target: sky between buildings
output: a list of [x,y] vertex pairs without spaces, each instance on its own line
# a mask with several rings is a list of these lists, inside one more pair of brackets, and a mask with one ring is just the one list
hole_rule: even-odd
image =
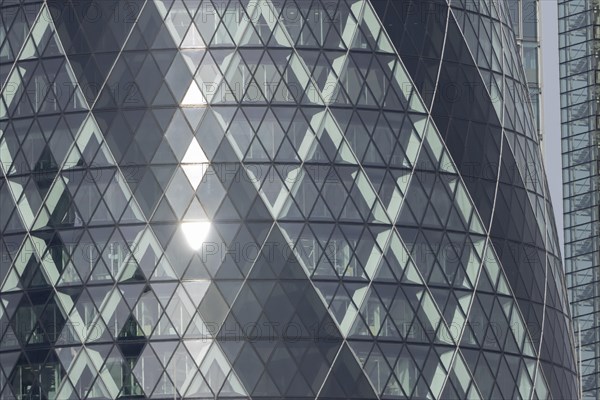
[[543,127],[546,169],[552,198],[562,254],[564,241],[563,231],[562,171],[560,116],[559,62],[558,49],[558,8],[556,0],[541,0],[541,31],[542,59],[541,63],[543,76],[542,81]]

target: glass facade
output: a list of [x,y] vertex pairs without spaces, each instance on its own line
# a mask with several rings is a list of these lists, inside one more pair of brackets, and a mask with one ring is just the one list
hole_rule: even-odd
[[284,1],[174,0],[53,2],[4,0],[0,5],[0,399],[258,398],[421,399],[577,398],[577,384],[573,340],[555,227],[525,75],[507,7],[503,2],[355,0],[288,0]]
[[598,54],[600,39],[598,12],[599,2],[590,0],[582,1],[559,1],[562,146],[565,244],[565,266],[578,348],[579,367],[581,371],[581,384],[585,399],[597,399],[600,394],[600,280],[599,244],[600,236],[598,220],[600,201],[598,194],[598,81]]
[[513,29],[517,38],[518,50],[521,55],[529,90],[530,100],[532,104],[534,118],[541,141],[543,140],[542,111],[542,105],[540,99],[542,87],[542,72],[540,62],[541,58],[540,35],[541,30],[540,9],[540,0],[505,0],[510,12]]

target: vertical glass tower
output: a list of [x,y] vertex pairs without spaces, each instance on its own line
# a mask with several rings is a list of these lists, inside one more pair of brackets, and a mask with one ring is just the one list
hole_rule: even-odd
[[589,0],[585,1],[559,1],[562,144],[565,244],[565,266],[575,328],[583,394],[585,399],[596,399],[600,394],[600,279],[599,245],[600,235],[598,220],[600,201],[598,190],[598,89],[599,77],[598,72],[599,42],[600,38],[598,14],[600,2]]
[[0,399],[211,399],[215,398],[372,399],[569,399],[578,397],[573,341],[561,263],[533,111],[509,13],[503,2],[355,0],[21,1],[0,1],[0,333]]

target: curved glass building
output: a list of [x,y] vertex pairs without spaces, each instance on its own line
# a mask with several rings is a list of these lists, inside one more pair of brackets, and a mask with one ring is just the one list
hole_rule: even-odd
[[4,0],[1,4],[0,51],[0,399],[256,398],[423,399],[572,399],[578,396],[572,337],[556,235],[526,81],[504,2],[344,0],[32,1]]

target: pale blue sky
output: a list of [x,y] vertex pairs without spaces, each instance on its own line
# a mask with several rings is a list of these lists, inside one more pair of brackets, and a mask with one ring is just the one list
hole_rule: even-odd
[[555,214],[562,252],[563,234],[563,225],[562,178],[560,112],[559,66],[558,49],[558,9],[556,0],[541,0],[541,34],[543,85],[542,91],[545,157],[546,168]]

